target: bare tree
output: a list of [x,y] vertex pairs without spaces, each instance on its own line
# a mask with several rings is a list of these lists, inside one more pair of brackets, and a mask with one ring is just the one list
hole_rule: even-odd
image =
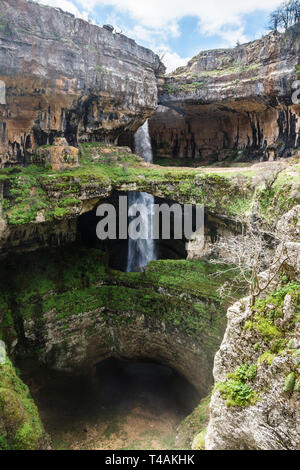
[[[275,240],[279,247],[274,260],[274,249],[270,245],[270,240],[264,231],[257,227],[253,223],[250,219],[244,217],[239,220],[242,229],[242,233],[238,235],[230,235],[220,238],[212,247],[212,251],[215,256],[212,262],[219,264],[226,264],[230,267],[221,269],[213,276],[218,276],[230,271],[235,273],[231,282],[223,285],[220,289],[219,293],[231,297],[236,293],[241,285],[248,286],[250,298],[250,304],[253,305],[257,297],[270,286],[278,275],[288,258],[285,254],[285,246],[282,240]],[[260,275],[264,271],[264,276]]]
[[271,29],[276,31],[280,28],[284,28],[286,30],[291,26],[300,22],[300,0],[288,0],[290,1],[283,2],[275,11],[271,13],[269,21],[269,25]]
[[287,164],[284,162],[267,162],[269,163],[264,162],[263,164],[262,171],[252,177],[252,184],[257,188],[263,185],[265,190],[271,190],[279,175],[287,168]]

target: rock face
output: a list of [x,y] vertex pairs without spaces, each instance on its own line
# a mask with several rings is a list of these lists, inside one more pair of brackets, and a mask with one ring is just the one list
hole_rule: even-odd
[[[234,449],[291,450],[300,449],[300,430],[299,426],[300,408],[300,378],[299,374],[300,356],[300,323],[299,315],[300,295],[299,272],[299,255],[300,251],[299,234],[300,206],[297,206],[282,218],[278,227],[278,236],[284,232],[286,240],[286,249],[280,261],[284,260],[277,284],[251,308],[248,297],[229,308],[227,329],[221,346],[215,358],[214,375],[217,384],[210,404],[210,419],[206,440],[206,449]],[[279,245],[276,257],[282,252]]]
[[121,34],[115,34],[111,31],[88,23],[60,10],[22,0],[2,0],[0,6],[0,84],[5,86],[6,104],[0,104],[0,167],[28,161],[36,146],[52,144],[54,137],[64,136],[70,145],[74,145],[80,140],[99,140],[117,141],[120,136],[134,132],[155,110],[157,103],[157,91],[156,76],[165,70],[163,66],[156,55],[149,50],[139,46],[132,40]]
[[150,130],[155,156],[160,157],[188,158],[206,162],[223,160],[229,157],[233,159],[251,159],[255,157],[267,160],[289,155],[295,147],[299,146],[300,104],[294,104],[296,96],[292,97],[295,92],[297,76],[296,67],[299,61],[300,35],[299,24],[284,34],[272,33],[259,40],[230,49],[213,50],[202,52],[191,60],[186,67],[181,67],[165,78],[165,82],[159,93],[159,108],[150,120]]

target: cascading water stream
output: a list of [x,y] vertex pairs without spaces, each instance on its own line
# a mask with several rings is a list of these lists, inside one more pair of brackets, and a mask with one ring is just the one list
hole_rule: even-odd
[[[133,239],[129,237],[128,244],[128,255],[126,272],[131,272],[143,269],[149,262],[156,259],[155,242],[151,237],[151,210],[154,203],[154,197],[147,193],[134,191],[129,193],[128,202],[129,207],[142,204],[146,209],[141,214],[142,220],[141,224],[148,228],[148,236],[144,238]],[[146,121],[143,126],[139,128],[135,135],[135,152],[143,158],[147,162],[151,163],[153,158],[150,138],[149,134],[148,121]],[[140,231],[142,230],[140,226]]]

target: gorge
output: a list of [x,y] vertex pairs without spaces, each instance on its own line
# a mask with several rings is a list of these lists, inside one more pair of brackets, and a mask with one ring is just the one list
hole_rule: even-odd
[[[185,66],[165,75],[165,67],[157,55],[107,27],[98,27],[63,11],[25,0],[0,0],[0,79],[5,85],[5,101],[0,107],[0,449],[134,449],[295,450],[300,448],[299,418],[300,278],[299,240],[300,200],[300,105],[293,100],[294,84],[299,78],[299,23],[282,33],[273,32],[254,42],[227,49],[200,52]],[[140,203],[148,210],[152,203],[204,205],[204,240],[196,230],[190,238],[174,239],[174,215],[169,240],[99,240],[96,235],[97,207],[102,203],[111,204],[119,214],[119,196],[128,196],[129,206]],[[250,252],[263,241],[271,252],[267,266],[257,262],[255,269],[255,296],[248,286],[250,266],[233,266],[230,254],[217,251],[233,237],[237,247],[243,243],[252,226],[257,234],[245,250]]]

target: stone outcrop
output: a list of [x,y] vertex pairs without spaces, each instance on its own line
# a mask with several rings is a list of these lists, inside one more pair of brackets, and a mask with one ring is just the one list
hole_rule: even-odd
[[210,419],[206,440],[206,449],[224,449],[293,450],[300,449],[300,430],[299,426],[300,408],[300,378],[299,374],[300,356],[300,329],[299,314],[300,296],[299,273],[299,232],[300,206],[297,206],[282,218],[278,226],[278,236],[284,234],[286,251],[279,245],[275,259],[280,258],[283,263],[275,284],[251,307],[248,298],[241,300],[228,309],[228,325],[222,344],[215,358],[214,373],[216,384],[210,406]]
[[154,111],[157,104],[157,76],[165,70],[158,58],[152,51],[139,46],[132,40],[123,35],[88,23],[58,9],[23,0],[3,0],[0,4],[0,84],[5,86],[6,104],[0,103],[0,167],[8,166],[14,163],[22,164],[30,160],[36,146],[52,144],[55,137],[65,137],[70,145],[75,145],[78,141],[93,140],[117,141],[120,136],[135,132]]
[[46,147],[41,147],[37,150],[34,161],[40,163],[44,164],[45,168],[50,168],[53,170],[62,170],[79,167],[78,153],[79,154],[78,148],[68,145],[64,138],[56,138],[54,141],[52,146]]
[[181,67],[165,78],[164,84],[159,91],[159,108],[150,120],[149,125],[154,152],[157,157],[189,158],[203,162],[221,161],[227,159],[236,161],[250,160],[254,158],[269,160],[282,156],[288,156],[299,144],[300,104],[293,104],[292,96],[295,91],[297,76],[297,65],[299,61],[300,35],[299,24],[284,34],[272,33],[259,40],[230,49],[224,49],[205,51],[194,57],[186,67]]

